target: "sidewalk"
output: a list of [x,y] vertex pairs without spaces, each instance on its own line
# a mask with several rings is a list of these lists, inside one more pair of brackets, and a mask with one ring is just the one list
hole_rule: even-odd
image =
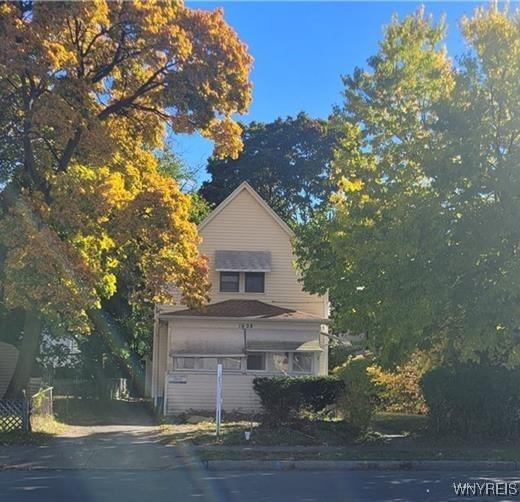
[[[57,438],[45,446],[0,446],[0,470],[110,470],[133,471],[172,470],[193,468],[211,471],[317,471],[450,471],[454,472],[471,471],[490,471],[511,472],[520,470],[520,461],[452,460],[294,460],[200,460],[198,454],[210,450],[225,452],[251,450],[274,453],[287,451],[288,447],[244,447],[230,448],[212,447],[170,446],[161,443],[160,431],[154,426],[99,426],[86,428],[77,427],[71,430],[68,435]],[[340,451],[340,448],[315,447],[295,447],[289,449],[295,453],[320,453],[326,451]]]
[[520,461],[489,461],[443,460],[427,460],[393,461],[389,460],[377,461],[343,460],[234,460],[206,460],[201,463],[202,467],[210,471],[289,471],[293,470],[302,471],[436,471],[467,472],[488,471],[513,472],[520,470]]

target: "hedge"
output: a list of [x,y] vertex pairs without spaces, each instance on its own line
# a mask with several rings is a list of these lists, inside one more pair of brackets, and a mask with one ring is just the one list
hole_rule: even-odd
[[425,374],[421,382],[424,395],[428,407],[432,427],[439,433],[446,434],[511,437],[520,435],[520,370],[481,364],[461,364],[454,367],[438,367]]
[[375,411],[377,399],[377,391],[376,387],[367,369],[373,364],[371,357],[360,355],[348,359],[343,365],[335,369],[334,373],[343,383],[343,389],[339,395],[337,403],[339,411],[345,421],[359,434],[366,433],[372,417]]
[[256,377],[253,381],[253,387],[260,399],[264,409],[266,421],[274,423],[285,423],[297,418],[301,412],[308,411],[316,413],[321,411],[329,405],[333,404],[344,387],[344,383],[338,378],[326,376],[305,376],[299,377],[278,376],[274,377]]

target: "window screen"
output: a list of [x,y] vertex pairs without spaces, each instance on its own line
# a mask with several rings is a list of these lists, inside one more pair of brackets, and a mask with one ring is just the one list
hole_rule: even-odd
[[263,354],[248,354],[247,359],[247,369],[250,370],[258,370],[263,371],[266,369],[265,366],[265,355]]
[[280,372],[287,373],[289,370],[289,353],[270,353],[269,356],[269,370],[275,372]]
[[291,371],[301,373],[312,373],[312,361],[313,355],[306,353],[293,353],[293,366]]
[[245,272],[245,292],[256,293],[263,293],[265,285],[265,272]]
[[220,272],[220,292],[239,292],[239,272]]
[[241,368],[241,359],[238,357],[225,357],[223,358],[219,358],[218,361],[219,364],[222,364],[223,368],[223,370],[240,370]]

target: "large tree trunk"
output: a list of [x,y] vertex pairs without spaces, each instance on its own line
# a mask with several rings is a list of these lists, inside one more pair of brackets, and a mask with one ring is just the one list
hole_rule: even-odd
[[22,395],[22,391],[27,388],[31,374],[36,358],[39,346],[42,326],[41,319],[36,311],[26,311],[23,329],[23,337],[17,362],[16,367],[5,396],[8,399],[14,399],[18,398]]

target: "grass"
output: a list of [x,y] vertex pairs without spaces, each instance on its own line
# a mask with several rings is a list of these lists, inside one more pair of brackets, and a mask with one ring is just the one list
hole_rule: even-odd
[[[220,440],[215,437],[215,425],[211,421],[198,424],[162,425],[164,441],[174,445],[186,443],[203,447],[198,449],[199,456],[203,459],[278,459],[367,460],[399,460],[403,461],[417,459],[436,460],[520,460],[520,441],[479,439],[462,439],[454,437],[437,437],[430,433],[427,426],[427,417],[423,416],[399,414],[380,414],[373,418],[371,430],[363,440],[354,440],[347,427],[340,421],[304,422],[293,428],[281,427],[270,429],[254,423],[251,441],[245,441],[244,432],[250,429],[250,422],[232,422],[223,424]],[[272,446],[273,450],[263,448]],[[310,446],[315,448],[304,448]]]
[[[166,442],[175,445],[188,442],[193,445],[202,446],[300,446],[342,447],[359,443],[355,438],[350,427],[345,422],[338,420],[304,420],[291,426],[278,426],[274,427],[264,426],[257,422],[239,421],[226,422],[222,424],[220,437],[216,438],[214,421],[209,420],[196,424],[166,424],[162,426],[162,433]],[[400,435],[404,437],[422,430],[426,428],[426,417],[411,415],[403,415],[387,414],[378,416],[374,420],[374,430],[368,439],[372,440],[383,435]],[[244,432],[252,430],[251,441],[246,441]]]
[[0,445],[41,445],[45,444],[56,435],[65,430],[66,426],[51,416],[45,416],[33,415],[31,419],[32,431],[30,432],[24,432],[16,431],[14,432],[0,433]]
[[[323,446],[332,445],[350,438],[350,432],[343,422],[324,422],[302,423],[297,427],[281,426],[273,428],[263,426],[257,422],[236,421],[222,424],[220,438],[216,437],[214,423],[209,421],[197,424],[161,425],[164,442],[174,445],[188,443],[199,446]],[[251,441],[246,441],[244,432],[252,430]]]

